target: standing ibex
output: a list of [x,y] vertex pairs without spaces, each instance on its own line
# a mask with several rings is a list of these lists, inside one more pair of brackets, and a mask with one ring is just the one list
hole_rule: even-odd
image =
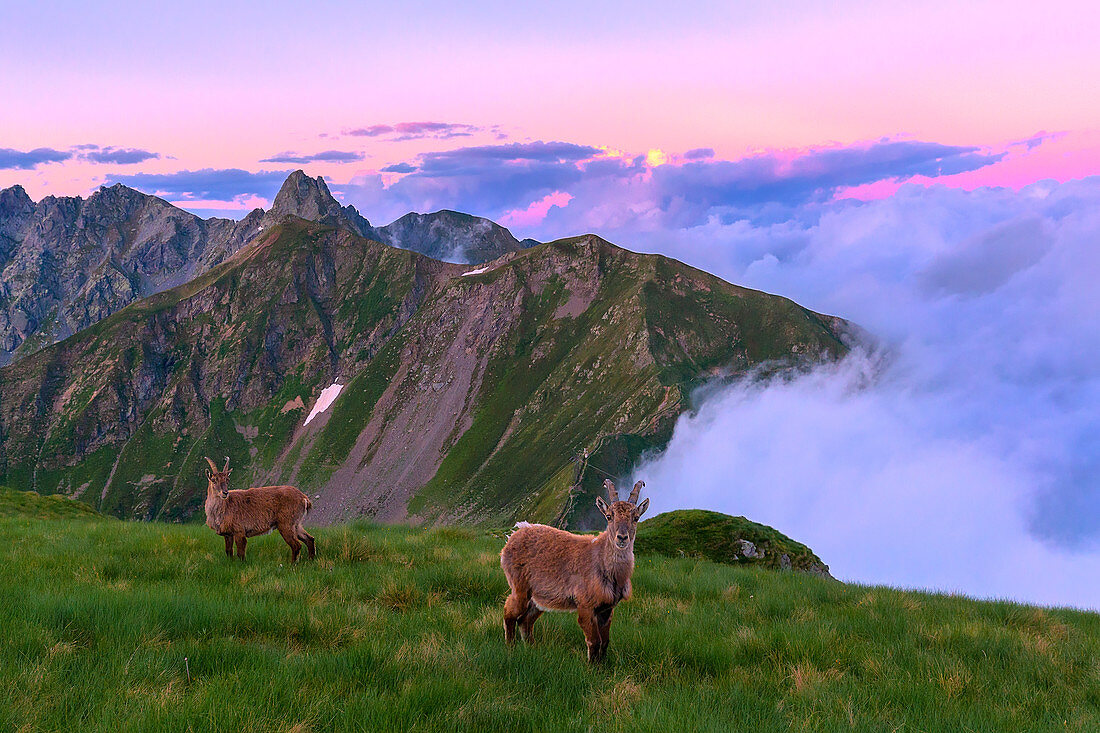
[[304,493],[292,486],[267,486],[242,490],[230,490],[227,483],[231,472],[228,456],[222,471],[218,470],[213,461],[207,456],[210,467],[207,471],[208,489],[205,505],[208,526],[225,538],[225,551],[228,557],[233,557],[233,545],[235,541],[238,558],[244,560],[247,538],[277,529],[291,549],[291,563],[296,562],[303,541],[307,545],[309,559],[315,558],[315,540],[303,528],[302,521],[311,508],[312,502]]
[[610,506],[599,496],[595,503],[608,521],[607,530],[594,537],[574,534],[550,526],[521,522],[508,540],[501,554],[501,565],[512,591],[505,603],[504,621],[506,642],[513,644],[517,623],[523,640],[530,642],[534,621],[546,610],[577,611],[579,623],[586,637],[589,662],[598,662],[604,657],[609,643],[609,628],[615,604],[631,595],[631,576],[634,565],[633,547],[638,520],[648,507],[649,498],[636,505],[643,482],[636,483],[627,501],[619,501],[614,483],[608,480],[604,483],[611,501]]

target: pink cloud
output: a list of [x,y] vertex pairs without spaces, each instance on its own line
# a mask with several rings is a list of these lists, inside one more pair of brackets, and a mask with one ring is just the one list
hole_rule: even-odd
[[[904,182],[924,186],[941,185],[968,190],[986,187],[1002,187],[1018,190],[1039,180],[1049,179],[1064,182],[1083,178],[1100,173],[1100,131],[1081,131],[1069,133],[1065,132],[1051,134],[1041,133],[1030,139],[1005,144],[1000,147],[1008,153],[1003,160],[985,167],[953,175],[935,177],[915,176]],[[852,198],[868,201],[886,198],[894,194],[903,184],[893,178],[838,190],[835,199]]]
[[574,197],[568,193],[560,191],[554,191],[541,199],[533,202],[525,209],[517,209],[506,212],[499,220],[502,225],[515,227],[532,226],[543,221],[552,207],[565,208]]

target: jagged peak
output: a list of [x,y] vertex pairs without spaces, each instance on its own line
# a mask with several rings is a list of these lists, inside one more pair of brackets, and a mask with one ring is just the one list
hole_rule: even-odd
[[0,189],[0,210],[4,211],[23,210],[28,210],[34,206],[34,202],[20,184],[16,184],[4,189]]
[[329,191],[323,177],[311,178],[301,170],[296,170],[289,175],[282,185],[274,200],[270,213],[279,216],[290,214],[297,215],[303,218],[317,218],[306,214],[319,213],[323,215],[331,210],[342,208]]

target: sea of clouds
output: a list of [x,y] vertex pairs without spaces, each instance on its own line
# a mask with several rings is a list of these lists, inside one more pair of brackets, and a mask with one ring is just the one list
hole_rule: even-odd
[[840,579],[1100,609],[1100,244],[1100,177],[1065,183],[1041,182],[1019,190],[905,186],[888,199],[813,204],[767,223],[714,213],[697,227],[623,227],[613,234],[625,244],[664,252],[735,282],[790,297],[813,310],[844,316],[874,334],[878,347],[858,349],[840,364],[825,366],[799,377],[762,382],[749,379],[709,394],[696,413],[681,417],[667,451],[637,467],[657,512],[693,506],[742,515],[775,527],[812,547]]

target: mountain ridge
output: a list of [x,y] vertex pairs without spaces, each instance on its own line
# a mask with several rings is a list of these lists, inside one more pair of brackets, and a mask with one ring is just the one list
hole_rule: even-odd
[[505,228],[474,216],[455,222],[445,211],[421,216],[417,226],[375,227],[351,205],[342,205],[333,197],[322,177],[312,178],[297,169],[284,181],[269,210],[255,209],[239,221],[217,218],[203,219],[160,198],[118,183],[95,190],[88,198],[46,196],[36,204],[19,184],[0,190],[0,366],[91,325],[132,302],[170,288],[209,270],[289,215],[345,228],[368,238],[433,256],[469,259],[468,253],[482,262],[523,247]]
[[[347,229],[289,218],[197,279],[132,304],[90,328],[0,370],[0,481],[20,487],[73,495],[112,515],[182,520],[201,508],[201,455],[230,455],[241,484],[292,481],[315,496],[316,518],[331,522],[364,514],[385,521],[485,523],[520,516],[582,527],[594,521],[590,499],[602,482],[601,472],[625,474],[642,451],[663,446],[697,383],[736,376],[765,363],[808,364],[844,354],[845,322],[808,311],[786,299],[741,288],[659,255],[640,255],[588,234],[506,254],[482,268],[446,263],[360,237]],[[323,387],[343,383],[339,398],[306,427],[304,419]]]

